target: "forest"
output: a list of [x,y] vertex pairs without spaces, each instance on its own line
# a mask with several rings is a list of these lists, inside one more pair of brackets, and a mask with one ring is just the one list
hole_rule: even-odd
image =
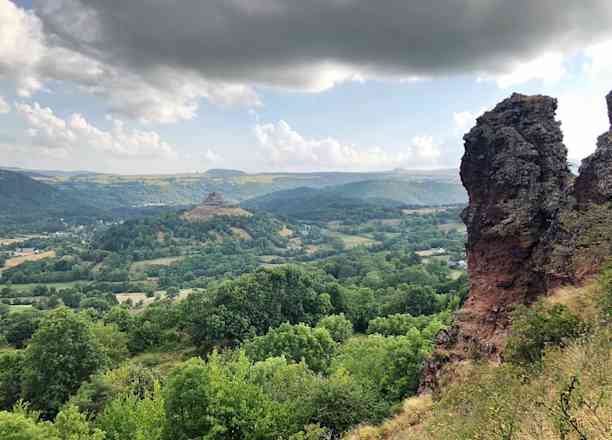
[[[468,291],[465,271],[452,267],[451,262],[463,258],[464,233],[458,225],[458,208],[395,213],[396,217],[371,220],[374,213],[361,220],[303,222],[260,212],[248,217],[216,217],[204,222],[187,222],[180,211],[109,224],[86,225],[58,234],[27,238],[24,242],[3,244],[0,250],[5,259],[0,288],[0,427],[1,438],[30,439],[316,439],[339,438],[359,423],[377,423],[396,412],[404,398],[415,394],[425,357],[433,350],[437,333],[451,324],[453,312],[460,307]],[[12,264],[15,253],[29,247],[52,256]]]

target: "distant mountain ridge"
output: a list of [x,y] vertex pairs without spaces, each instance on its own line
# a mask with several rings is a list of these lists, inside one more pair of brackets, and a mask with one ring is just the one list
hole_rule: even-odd
[[275,192],[303,187],[322,188],[366,181],[387,180],[398,180],[410,182],[436,182],[459,185],[458,170],[407,171],[401,170],[365,173],[351,172],[285,173],[270,173],[248,174],[238,170],[213,169],[203,173],[164,175],[119,175],[84,172],[70,172],[42,170],[18,170],[37,180],[51,185],[65,194],[83,204],[89,204],[94,200],[96,207],[108,210],[130,207],[171,206],[197,205],[210,192],[222,192],[229,201],[236,203]]
[[0,221],[25,221],[29,219],[33,221],[43,217],[71,217],[102,214],[97,208],[79,201],[66,194],[54,187],[36,180],[24,174],[0,168]]
[[468,202],[465,190],[458,184],[439,182],[415,182],[407,180],[371,180],[321,188],[302,187],[288,190],[279,191],[242,202],[241,206],[247,209],[267,211],[277,215],[305,219],[312,219],[324,217],[333,218],[335,212],[340,218],[344,210],[375,209],[382,209],[397,208],[403,206],[427,206],[460,204]]

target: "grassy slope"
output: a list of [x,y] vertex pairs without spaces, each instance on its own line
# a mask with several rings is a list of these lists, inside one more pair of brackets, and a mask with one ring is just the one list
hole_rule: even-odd
[[612,329],[599,321],[596,300],[600,293],[598,286],[592,283],[582,288],[565,287],[544,301],[553,304],[564,304],[583,319],[593,323],[595,329],[591,337],[572,343],[564,349],[552,349],[545,355],[543,371],[539,374],[518,374],[508,365],[492,365],[469,362],[457,367],[451,384],[445,387],[435,399],[428,395],[413,397],[405,402],[398,415],[379,426],[364,426],[346,436],[346,440],[427,440],[502,439],[533,440],[556,439],[582,439],[572,424],[590,440],[606,440],[612,437]]
[[97,210],[63,193],[54,187],[35,180],[23,174],[4,170],[0,170],[0,219],[29,218],[35,219],[41,216],[62,216],[66,217],[95,214]]

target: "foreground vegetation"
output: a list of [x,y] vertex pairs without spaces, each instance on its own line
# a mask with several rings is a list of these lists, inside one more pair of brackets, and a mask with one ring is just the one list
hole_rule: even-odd
[[[242,218],[217,217],[202,223],[189,223],[178,212],[110,225],[85,226],[62,235],[40,237],[3,245],[6,252],[25,247],[55,251],[55,256],[4,268],[0,293],[0,439],[293,439],[336,439],[360,423],[377,423],[394,413],[404,398],[415,394],[424,359],[432,351],[437,333],[450,324],[453,311],[460,306],[467,292],[466,274],[448,266],[448,258],[461,259],[464,235],[455,229],[440,226],[457,223],[457,209],[431,213],[400,215],[391,221],[356,218],[345,222],[299,222],[262,213]],[[444,255],[420,258],[415,252],[444,246]],[[338,237],[368,238],[348,247]],[[130,295],[143,297],[140,304],[124,299]]]
[[504,354],[504,362],[498,365],[475,361],[458,366],[448,373],[452,381],[446,384],[433,396],[419,396],[407,400],[399,415],[376,427],[362,427],[346,437],[351,440],[474,439],[503,439],[532,440],[555,439],[602,440],[612,438],[612,270],[607,269],[597,283],[579,289],[567,288],[544,300],[534,309],[519,308],[515,313],[513,331]]

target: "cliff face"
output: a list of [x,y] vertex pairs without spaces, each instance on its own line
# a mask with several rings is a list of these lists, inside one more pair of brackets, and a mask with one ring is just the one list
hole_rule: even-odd
[[531,97],[515,94],[478,119],[477,124],[465,137],[465,153],[461,166],[461,177],[469,196],[469,205],[462,214],[468,229],[467,252],[471,286],[469,298],[464,308],[464,313],[477,316],[475,324],[479,338],[490,344],[497,345],[496,333],[505,331],[507,324],[507,308],[514,304],[530,301],[547,288],[547,281],[542,272],[543,261],[558,225],[558,213],[565,204],[571,177],[567,162],[567,154],[559,124],[555,119],[557,100],[542,96]]
[[[555,118],[557,101],[551,97],[514,94],[478,119],[477,124],[465,137],[465,153],[461,165],[461,179],[469,195],[469,205],[462,214],[468,230],[467,256],[470,279],[470,294],[462,310],[457,313],[455,327],[440,335],[436,352],[426,366],[421,389],[425,391],[434,388],[442,366],[474,356],[483,356],[493,359],[500,357],[509,328],[509,313],[515,304],[529,304],[559,285],[569,283],[578,284],[599,270],[601,266],[612,254],[612,129],[598,138],[596,152],[584,160],[575,181],[569,170],[560,124]],[[609,118],[612,126],[612,92],[607,98]]]

